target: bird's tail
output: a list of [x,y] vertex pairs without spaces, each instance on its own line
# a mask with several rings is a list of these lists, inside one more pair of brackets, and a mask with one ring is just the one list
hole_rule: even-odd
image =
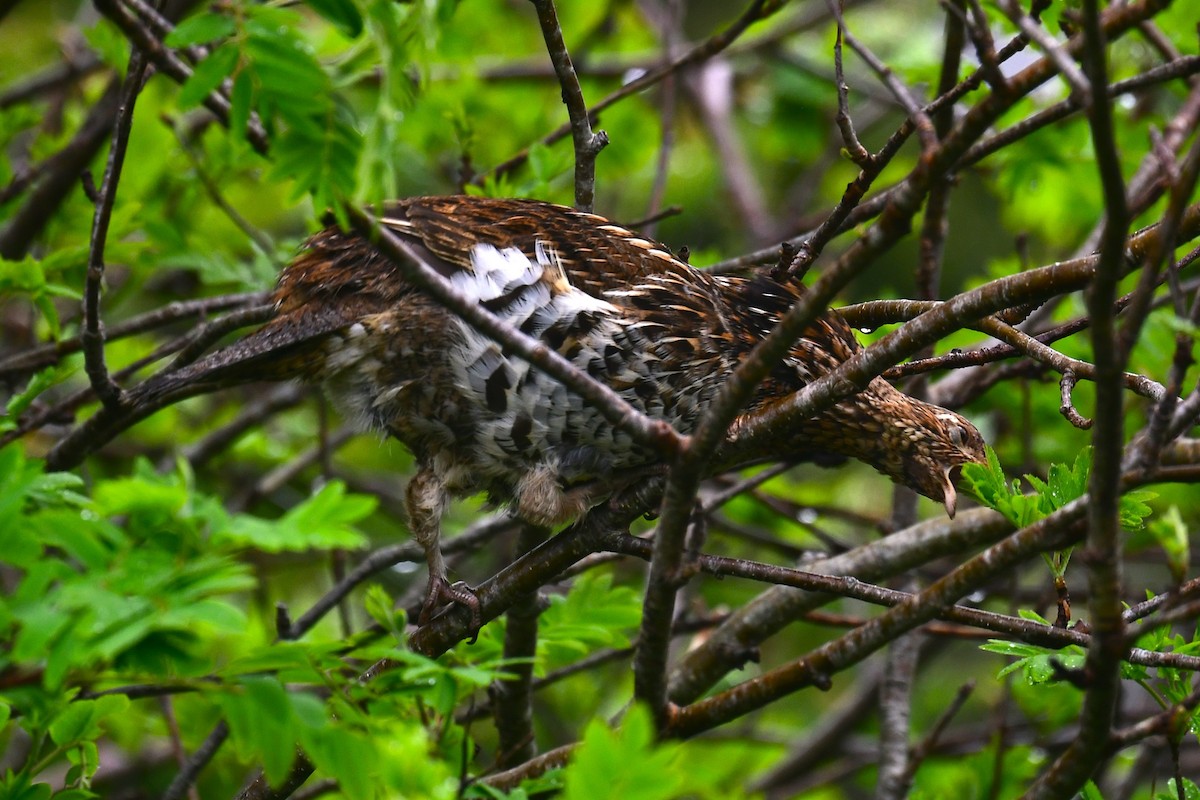
[[104,407],[56,444],[46,457],[47,470],[68,470],[123,431],[161,409],[188,398],[234,386],[263,381],[276,381],[308,377],[317,373],[324,358],[321,344],[329,335],[347,324],[347,320],[332,307],[324,313],[303,313],[278,317],[229,346],[182,367],[158,373],[125,393],[119,404]]

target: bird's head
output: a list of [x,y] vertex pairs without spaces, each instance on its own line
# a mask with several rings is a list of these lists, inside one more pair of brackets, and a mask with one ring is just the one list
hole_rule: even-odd
[[882,467],[893,479],[906,485],[928,498],[942,502],[948,515],[954,518],[957,502],[956,484],[964,464],[986,462],[985,443],[978,431],[969,421],[955,412],[901,395],[905,400],[885,425],[882,438],[885,444]]
[[955,515],[958,495],[956,487],[964,463],[986,463],[985,443],[978,431],[968,420],[953,411],[915,399],[897,390],[881,378],[875,378],[865,391],[846,399],[809,421],[804,427],[796,449],[816,452],[818,461],[823,455],[846,456],[863,461],[894,480],[933,500],[942,502],[949,517]]

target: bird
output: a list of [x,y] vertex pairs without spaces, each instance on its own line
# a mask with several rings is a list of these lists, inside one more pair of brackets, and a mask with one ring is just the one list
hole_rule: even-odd
[[[662,456],[641,445],[570,389],[480,332],[430,297],[367,238],[332,223],[311,237],[278,277],[271,320],[235,343],[183,368],[158,375],[131,390],[127,404],[142,415],[187,396],[251,381],[297,379],[322,386],[347,421],[395,438],[410,449],[418,466],[404,493],[411,532],[426,554],[430,577],[419,621],[423,625],[446,602],[467,605],[476,622],[479,604],[469,586],[449,583],[439,545],[441,517],[450,498],[484,492],[531,524],[553,528],[577,518],[618,489],[661,465]],[[377,206],[374,217],[461,293],[562,356],[646,415],[688,435],[734,370],[806,292],[800,282],[762,270],[743,275],[715,274],[689,265],[669,248],[598,215],[540,201],[462,196],[413,197]],[[939,503],[952,518],[958,501],[955,483],[964,464],[985,462],[984,440],[972,423],[956,412],[917,400],[876,377],[864,388],[768,444],[758,460],[814,461],[827,466],[854,458]],[[740,412],[752,416],[832,371],[862,349],[852,329],[834,309],[812,321]]]

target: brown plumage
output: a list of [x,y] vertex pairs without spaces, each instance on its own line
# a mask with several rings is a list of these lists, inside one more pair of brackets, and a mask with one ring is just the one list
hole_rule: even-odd
[[[146,410],[215,387],[254,380],[298,378],[324,384],[344,414],[368,428],[386,431],[410,447],[420,467],[406,494],[413,532],[430,557],[431,583],[425,616],[443,599],[471,602],[467,593],[447,586],[438,545],[439,520],[448,497],[485,490],[534,524],[556,525],[575,517],[614,489],[614,476],[631,476],[657,460],[567,389],[469,327],[408,283],[401,270],[360,237],[331,227],[315,235],[278,281],[275,319],[231,347],[134,390],[133,399]],[[804,291],[761,273],[745,277],[717,276],[689,267],[660,245],[596,216],[541,202],[434,196],[394,202],[381,210],[382,223],[406,240],[461,291],[552,348],[646,413],[687,434],[728,376]],[[983,460],[983,441],[972,424],[953,412],[915,400],[877,378],[864,390],[808,421],[761,457],[826,463],[854,457],[955,511],[953,478],[961,464]],[[861,348],[850,328],[835,311],[811,324],[787,357],[757,389],[745,413],[763,409],[832,370]]]

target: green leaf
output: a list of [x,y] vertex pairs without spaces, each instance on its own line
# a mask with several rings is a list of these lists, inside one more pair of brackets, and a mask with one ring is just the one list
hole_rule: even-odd
[[63,380],[72,370],[59,366],[51,366],[35,374],[29,381],[24,390],[9,397],[3,418],[0,418],[0,430],[8,430],[16,427],[16,418],[23,414],[33,401],[45,391]]
[[[1014,481],[1011,487],[1007,486],[1005,476],[993,449],[987,447],[987,465],[969,464],[964,466],[963,475],[969,489],[986,505],[1001,513],[1017,527],[1024,527],[1040,520],[1086,494],[1092,463],[1092,449],[1088,447],[1081,450],[1071,468],[1061,464],[1052,464],[1048,471],[1048,480],[1044,482],[1032,475],[1024,476],[1034,490],[1032,495],[1023,494],[1018,483]],[[1122,496],[1120,503],[1120,524],[1127,529],[1139,529],[1153,510],[1145,502],[1157,495],[1151,492],[1133,491]]]
[[1172,505],[1166,512],[1148,526],[1149,531],[1166,555],[1168,564],[1172,577],[1176,583],[1181,583],[1186,579],[1190,558],[1189,531],[1177,506]]
[[98,513],[105,515],[118,515],[133,514],[174,516],[183,509],[189,498],[187,488],[180,484],[159,478],[151,479],[139,476],[107,481],[99,485],[94,494]]
[[249,33],[245,46],[245,53],[263,96],[263,100],[277,113],[291,124],[300,124],[308,116],[325,112],[332,107],[332,84],[328,76],[302,42],[286,28],[265,25],[259,20],[247,27]]
[[171,31],[164,39],[164,44],[175,48],[206,43],[232,35],[236,29],[233,20],[226,16],[214,13],[200,13],[184,20]]
[[256,673],[275,673],[280,680],[317,682],[322,679],[321,670],[335,671],[344,665],[336,657],[345,649],[342,642],[332,642],[316,644],[307,642],[276,642],[264,644],[255,650],[232,660],[217,673],[225,677],[234,677]]
[[1086,655],[1082,649],[1076,646],[1070,646],[1057,651],[1025,643],[1002,640],[990,640],[979,648],[987,652],[1016,657],[1016,661],[1003,667],[997,675],[997,680],[1017,670],[1022,670],[1028,684],[1033,685],[1043,684],[1054,680],[1057,673],[1056,662],[1059,667],[1067,669],[1076,669],[1082,667]]
[[237,515],[226,529],[215,536],[218,541],[251,547],[269,552],[300,551],[315,549],[356,549],[366,544],[366,538],[352,526],[371,514],[377,505],[377,498],[360,494],[348,494],[342,481],[331,481],[309,499],[289,511],[280,520],[270,521],[246,515]]
[[319,733],[309,730],[304,731],[305,750],[315,764],[337,780],[344,797],[368,797],[378,796],[372,777],[376,772],[374,768],[377,761],[376,748],[370,738],[358,732],[332,726],[328,726]]
[[406,611],[402,608],[397,608],[394,600],[383,587],[377,584],[372,584],[367,588],[364,604],[365,609],[370,616],[399,642],[405,641]]
[[352,0],[305,0],[306,4],[327,20],[335,25],[343,34],[352,39],[357,37],[362,33],[364,22],[361,14]]
[[337,207],[341,198],[351,196],[355,187],[356,172],[363,141],[343,108],[316,118],[290,120],[292,126],[274,143],[273,153],[276,159],[271,175],[278,178],[288,178],[296,182],[295,200],[305,192],[312,192],[314,207],[324,209]]
[[604,647],[627,647],[640,621],[640,599],[637,592],[629,587],[614,587],[611,574],[591,573],[577,579],[566,596],[552,597],[550,606],[539,622],[538,673],[565,665],[582,656]]
[[[94,741],[84,741],[75,745],[68,750],[67,757],[72,766],[67,772],[66,780],[67,784],[76,784],[89,785],[91,779],[99,767],[99,750]],[[85,796],[92,796],[88,792]],[[56,799],[62,798],[59,794]]]
[[261,757],[265,775],[272,784],[278,784],[287,773],[296,755],[292,707],[286,691],[274,677],[246,677],[241,680],[240,691],[231,691],[222,696],[219,703],[225,713],[233,740],[245,753]]
[[0,543],[4,543],[8,536],[14,536],[19,515],[32,494],[41,474],[40,464],[26,460],[22,451],[16,447],[0,448]]
[[1157,497],[1157,493],[1146,490],[1138,490],[1126,493],[1121,498],[1119,504],[1119,519],[1121,526],[1128,530],[1139,530],[1145,525],[1145,519],[1153,513],[1153,509],[1148,505],[1148,501]]
[[253,86],[249,70],[242,70],[235,76],[230,96],[229,131],[236,137],[243,140],[247,133],[253,97]]
[[191,108],[200,105],[206,97],[218,87],[225,78],[229,77],[237,64],[239,55],[236,47],[231,43],[225,43],[210,53],[208,57],[198,64],[190,77],[181,89],[178,100],[179,106],[184,109]]
[[23,770],[15,772],[10,768],[4,774],[0,774],[0,796],[6,800],[50,800],[54,792],[49,783],[32,783],[33,777]]
[[603,787],[601,794],[608,797],[619,797],[623,800],[673,800],[682,784],[682,776],[671,768],[678,746],[671,744],[656,746],[650,713],[639,704],[629,710],[617,731],[610,730],[604,722],[595,719],[588,725],[581,744],[564,773],[563,800],[593,800],[597,795],[598,787]]
[[[1165,791],[1156,792],[1154,796],[1154,800],[1179,800],[1179,786],[1175,778],[1172,778],[1167,781],[1167,786]],[[1200,787],[1194,782],[1185,778],[1183,780],[1183,794],[1184,800],[1200,800]]]
[[99,725],[104,718],[124,712],[131,703],[125,695],[107,695],[94,700],[82,700],[71,703],[61,712],[50,726],[49,733],[55,744],[61,747],[69,747],[83,740],[92,740],[99,736],[101,732]]
[[1036,622],[1050,627],[1051,623],[1041,615],[1030,609],[1019,609],[1018,614],[1020,618]]

